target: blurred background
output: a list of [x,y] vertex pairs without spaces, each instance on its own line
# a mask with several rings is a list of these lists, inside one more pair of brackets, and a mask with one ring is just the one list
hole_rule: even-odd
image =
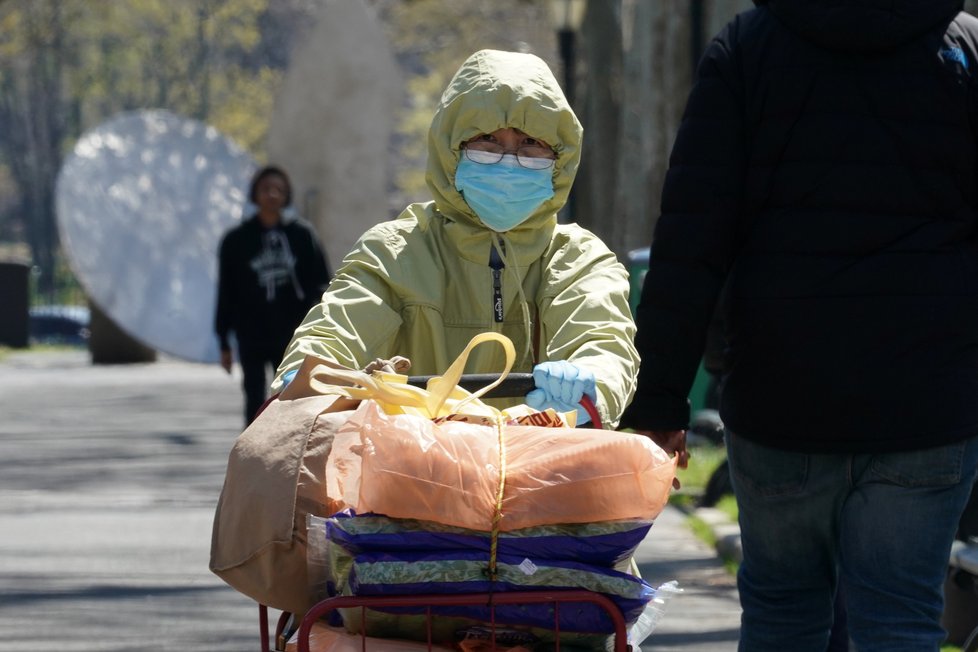
[[[494,0],[113,0],[0,0],[0,300],[6,306],[0,343],[17,348],[47,341],[85,346],[96,340],[95,361],[146,360],[158,346],[118,296],[131,277],[169,275],[173,271],[153,269],[143,252],[99,232],[100,224],[116,234],[131,228],[157,249],[200,252],[184,263],[202,270],[185,284],[204,287],[211,283],[219,231],[242,216],[247,174],[257,165],[274,162],[287,168],[296,186],[295,211],[314,223],[335,268],[363,229],[394,216],[410,201],[424,198],[425,135],[438,97],[458,65],[475,49],[492,48],[533,52],[549,63],[586,128],[584,155],[573,198],[561,219],[578,222],[603,237],[624,262],[633,249],[646,248],[652,234],[664,168],[698,57],[711,36],[736,13],[751,6],[750,0]],[[209,234],[190,227],[204,214],[201,169],[181,164],[168,171],[147,162],[149,148],[173,149],[174,138],[151,141],[120,122],[120,116],[163,110],[181,125],[204,125],[229,142],[242,171]],[[184,290],[181,300],[202,317],[203,333],[184,333],[186,337],[210,337],[211,296]],[[109,166],[92,164],[107,151],[140,174],[130,181]],[[109,136],[135,141],[143,151],[113,149]],[[125,302],[140,302],[140,292],[129,290]],[[188,195],[182,206],[173,206],[174,195]],[[30,309],[28,332],[19,316]]]
[[[582,165],[562,221],[575,221],[600,236],[630,269],[634,309],[641,286],[669,154],[699,59],[711,37],[752,0],[0,0],[0,357],[9,349],[75,348],[87,351],[93,364],[155,361],[158,353],[195,362],[216,362],[213,328],[217,246],[222,232],[249,213],[245,195],[251,174],[261,164],[280,164],[293,178],[295,212],[313,223],[335,271],[361,232],[377,222],[394,218],[410,201],[425,200],[425,138],[434,108],[449,78],[468,55],[482,47],[530,52],[546,60],[560,81],[585,130]],[[717,505],[735,519],[722,446],[722,424],[710,403],[711,377],[702,368],[689,398],[696,416],[690,436],[696,463],[680,476],[688,491],[676,498],[687,505]],[[975,14],[978,0],[966,0],[964,9]]]
[[[209,286],[216,273],[214,255],[221,230],[241,218],[247,174],[257,165],[276,162],[289,170],[297,189],[295,209],[315,225],[335,268],[363,229],[396,215],[411,200],[424,199],[425,133],[440,92],[463,58],[480,47],[534,52],[549,63],[586,128],[582,167],[563,221],[575,221],[601,236],[633,271],[633,288],[640,286],[643,257],[654,228],[664,170],[699,56],[710,39],[735,14],[753,6],[750,0],[213,0],[0,0],[0,305],[0,346],[27,347],[32,341],[83,345],[104,331],[104,360],[149,359],[156,344],[132,309],[146,281],[120,298],[113,283],[159,275],[172,286],[174,269],[151,269],[141,251],[96,233],[98,224],[140,232],[146,244],[185,251],[184,265],[194,268],[177,299],[198,321],[177,321],[177,329],[205,329],[185,337],[210,337],[211,293],[186,289]],[[140,136],[112,124],[120,116],[148,110],[165,111],[184,126],[200,125],[228,141],[223,163],[237,162],[241,179],[223,174],[223,204],[203,206],[216,193],[193,165],[174,165],[166,177],[146,159],[147,151],[119,153],[105,138]],[[141,174],[126,182],[104,165],[72,170],[59,195],[59,177],[86,135],[96,133],[98,145]],[[213,212],[207,234],[190,227],[205,209]],[[136,138],[143,148],[173,146],[173,138],[162,142]],[[186,190],[187,200],[174,207],[173,197]],[[965,8],[974,13],[978,0],[968,0]]]

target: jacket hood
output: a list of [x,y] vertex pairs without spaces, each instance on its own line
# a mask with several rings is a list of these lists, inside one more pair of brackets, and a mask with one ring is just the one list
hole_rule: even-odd
[[936,26],[943,21],[950,22],[963,8],[963,0],[755,0],[755,4],[767,6],[787,27],[807,40],[827,49],[838,51],[867,53],[895,48]]
[[554,196],[546,202],[523,223],[506,234],[515,244],[527,237],[535,239],[530,233],[545,230],[549,235],[556,223],[556,213],[566,202],[579,165],[583,129],[547,64],[539,57],[529,54],[482,49],[470,56],[457,71],[442,96],[429,129],[426,182],[439,211],[451,220],[488,232],[455,188],[455,174],[461,153],[460,145],[474,136],[507,127],[518,129],[549,144],[558,153],[553,172]]

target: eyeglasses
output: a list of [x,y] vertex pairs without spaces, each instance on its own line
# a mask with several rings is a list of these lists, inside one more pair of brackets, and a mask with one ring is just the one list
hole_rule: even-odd
[[486,165],[498,164],[506,154],[515,154],[518,165],[527,169],[541,170],[551,168],[554,164],[557,155],[548,147],[529,145],[521,147],[516,150],[507,150],[497,143],[480,140],[462,144],[462,149],[466,158],[475,163]]

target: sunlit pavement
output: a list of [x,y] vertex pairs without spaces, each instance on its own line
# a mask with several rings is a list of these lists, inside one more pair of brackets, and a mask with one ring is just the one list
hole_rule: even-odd
[[[213,509],[222,483],[228,451],[241,426],[242,399],[238,376],[228,377],[219,367],[168,360],[138,365],[92,366],[85,351],[15,353],[0,360],[0,651],[42,650],[106,652],[140,650],[238,651],[259,649],[256,605],[225,585],[207,569]],[[692,536],[678,511],[666,510],[636,555],[642,574],[652,585],[675,579],[684,590],[668,604],[659,628],[642,648],[655,651],[720,652],[735,650],[740,611],[733,581],[717,560],[715,552]]]

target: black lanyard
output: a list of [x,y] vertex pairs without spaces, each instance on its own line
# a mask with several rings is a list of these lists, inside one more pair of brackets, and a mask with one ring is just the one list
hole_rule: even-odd
[[495,323],[502,323],[504,314],[501,287],[502,270],[505,266],[501,257],[495,245],[491,245],[489,265],[492,270],[493,282],[493,288],[492,307]]

